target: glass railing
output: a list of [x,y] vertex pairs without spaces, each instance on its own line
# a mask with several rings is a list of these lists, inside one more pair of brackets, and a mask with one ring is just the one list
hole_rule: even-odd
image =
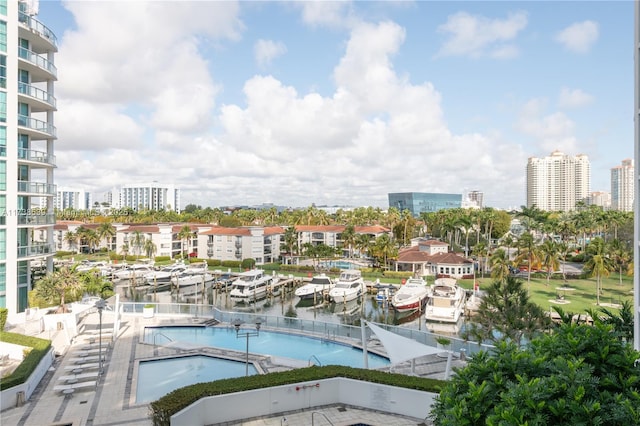
[[18,158],[24,160],[44,163],[49,164],[55,166],[56,162],[56,157],[52,154],[48,154],[45,152],[20,148],[18,148]]
[[44,121],[27,116],[22,115],[18,115],[18,125],[20,126],[29,128],[39,132],[45,133],[54,137],[56,136],[56,127]]
[[55,224],[55,213],[42,213],[22,214],[17,216],[17,221],[18,225],[50,225]]
[[56,195],[56,185],[38,182],[24,181],[18,181],[18,192],[32,193],[39,194]]
[[20,94],[23,94],[33,98],[44,102],[50,105],[55,108],[56,106],[56,98],[46,91],[31,85],[19,81],[18,86],[18,90]]
[[54,64],[45,58],[25,48],[21,47],[19,49],[19,58],[20,58],[32,63],[40,68],[45,70],[52,74],[52,75],[57,76],[57,70]]
[[57,38],[53,32],[46,26],[36,19],[28,15],[23,12],[19,12],[19,22],[25,24],[28,28],[37,33],[42,37],[50,41],[53,45],[57,47]]
[[54,245],[50,243],[32,243],[31,245],[25,246],[18,246],[17,251],[17,257],[20,258],[31,257],[45,255],[54,254],[55,250]]

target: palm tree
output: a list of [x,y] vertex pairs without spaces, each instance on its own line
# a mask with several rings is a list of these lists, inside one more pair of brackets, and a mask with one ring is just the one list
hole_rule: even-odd
[[132,236],[131,243],[138,257],[140,256],[142,252],[142,248],[144,245],[146,239],[142,232],[138,231],[140,230],[134,230]]
[[375,256],[383,260],[383,264],[386,268],[388,265],[388,260],[397,257],[398,250],[396,246],[392,239],[386,234],[381,234],[376,240],[374,246],[374,250]]
[[606,256],[604,240],[598,237],[590,241],[590,242],[586,249],[586,253],[590,257],[584,265],[584,269],[590,272],[590,277],[596,277],[596,295],[597,293],[596,303],[599,307],[600,303],[601,283],[601,278],[609,275],[612,267],[610,259]]
[[504,249],[500,248],[494,251],[490,258],[489,262],[491,270],[491,277],[495,280],[501,282],[505,281],[509,277],[510,273],[510,269],[511,263]]
[[79,253],[79,250],[77,242],[79,237],[78,236],[75,232],[71,231],[67,231],[64,235],[64,241],[68,244],[70,248],[74,248],[75,246],[76,252],[77,253]]
[[283,245],[284,251],[289,254],[290,260],[290,264],[294,263],[293,262],[293,258],[294,254],[298,252],[298,235],[294,226],[290,226],[285,229],[283,240],[284,238]]
[[352,225],[347,225],[345,229],[341,234],[341,238],[343,242],[348,248],[349,258],[352,258],[352,249],[355,242],[356,235],[355,231],[355,227]]
[[356,234],[354,246],[357,251],[362,255],[367,256],[370,250],[371,244],[371,236],[368,234],[362,233],[364,234]]
[[146,256],[150,259],[154,259],[154,257],[157,251],[157,247],[155,243],[150,239],[146,239],[144,242],[143,247],[144,252]]
[[527,282],[530,287],[531,275],[531,270],[539,266],[539,254],[533,236],[530,232],[525,232],[518,241],[518,247],[520,252],[516,259],[516,262],[519,263],[526,260],[527,264]]
[[65,266],[58,270],[51,272],[46,275],[36,283],[35,293],[37,297],[52,304],[59,303],[57,313],[63,313],[68,312],[65,302],[65,296],[79,297],[83,284],[76,270],[77,266],[71,267]]
[[542,267],[546,270],[547,274],[547,287],[549,284],[550,278],[553,272],[559,269],[560,264],[559,261],[559,251],[558,244],[553,241],[554,240],[547,239],[539,248],[540,255],[541,259],[540,260]]
[[610,256],[611,260],[614,265],[618,266],[619,278],[619,285],[622,285],[622,277],[623,269],[629,262],[632,258],[632,255],[623,245],[618,239],[613,239],[608,245],[607,250]]
[[189,225],[184,225],[180,230],[177,235],[178,237],[182,242],[182,258],[184,259],[186,256],[185,252],[187,247],[187,242],[191,239],[193,234]]
[[99,225],[96,232],[100,240],[106,240],[107,251],[109,254],[111,247],[111,242],[113,238],[116,234],[116,230],[114,226],[109,222],[104,222]]

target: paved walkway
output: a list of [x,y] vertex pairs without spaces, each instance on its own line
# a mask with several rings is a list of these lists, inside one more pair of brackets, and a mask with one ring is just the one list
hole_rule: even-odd
[[[187,317],[165,317],[158,315],[148,320],[139,315],[125,315],[117,338],[112,342],[109,330],[114,327],[109,313],[105,311],[103,315],[103,337],[102,350],[105,355],[102,375],[96,375],[99,370],[98,356],[94,349],[99,348],[98,337],[98,313],[92,313],[85,318],[85,330],[69,344],[63,332],[41,337],[53,339],[56,352],[60,354],[30,399],[22,406],[3,411],[0,415],[1,425],[31,426],[66,425],[80,426],[105,425],[152,425],[147,404],[136,404],[134,368],[138,359],[174,355],[180,352],[180,348],[156,347],[140,342],[144,327],[151,325],[190,324],[201,321]],[[250,419],[233,425],[260,426],[265,425],[311,425],[312,415],[315,425],[347,425],[360,424],[383,425],[410,425],[423,424],[424,419],[413,419],[342,406],[330,406],[315,410],[289,413],[269,418]],[[439,356],[430,356],[417,359],[414,366],[408,363],[393,367],[393,372],[410,374],[412,370],[421,376],[443,379],[447,358]],[[278,371],[290,368],[284,365],[273,364],[270,357],[251,356],[265,372]],[[82,380],[97,381],[94,385],[82,386]],[[456,359],[452,366],[459,366],[463,363]],[[69,389],[68,394],[61,392],[64,388]],[[244,354],[238,354],[239,359],[244,359]],[[80,379],[68,377],[77,374]],[[206,351],[216,353],[215,348]]]

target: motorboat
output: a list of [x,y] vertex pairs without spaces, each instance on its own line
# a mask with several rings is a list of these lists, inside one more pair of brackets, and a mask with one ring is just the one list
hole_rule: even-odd
[[334,287],[329,292],[329,297],[332,302],[339,303],[346,303],[359,297],[365,290],[365,284],[361,274],[361,271],[356,269],[352,269],[350,270],[343,270],[340,274],[339,278],[337,279]]
[[152,285],[170,282],[173,277],[179,275],[187,269],[187,266],[183,263],[174,263],[174,264],[165,266],[157,270],[155,270],[144,275],[145,280]]
[[265,271],[258,269],[253,269],[239,274],[237,279],[233,281],[231,289],[229,293],[229,298],[236,303],[248,303],[255,302],[266,297],[268,293],[277,282],[279,280],[277,276],[265,274]]
[[377,289],[375,298],[376,302],[383,304],[390,303],[392,300],[396,290],[396,286],[390,284],[386,285],[380,284],[373,286]]
[[147,274],[153,272],[154,270],[153,266],[149,264],[131,264],[113,273],[114,278],[122,280],[142,278]]
[[88,261],[82,263],[76,267],[76,271],[84,273],[85,272],[98,272],[102,276],[109,276],[112,272],[111,266],[108,262],[102,261]]
[[171,283],[177,288],[179,293],[185,293],[189,291],[188,287],[197,287],[201,285],[211,284],[215,280],[215,276],[213,274],[206,272],[200,274],[183,271],[183,272],[171,278]]
[[453,323],[457,323],[463,313],[466,296],[465,290],[457,284],[456,280],[452,278],[437,278],[431,288],[430,292],[425,310],[425,317],[426,321]]
[[191,274],[199,274],[203,273],[208,272],[208,265],[206,261],[205,262],[190,264],[186,267],[185,272]]
[[429,295],[429,288],[426,283],[422,278],[409,278],[398,290],[392,297],[391,304],[397,312],[408,312],[417,310],[423,307]]
[[322,300],[324,297],[335,285],[331,278],[325,274],[320,274],[312,277],[311,281],[296,289],[294,294],[302,300],[311,299]]

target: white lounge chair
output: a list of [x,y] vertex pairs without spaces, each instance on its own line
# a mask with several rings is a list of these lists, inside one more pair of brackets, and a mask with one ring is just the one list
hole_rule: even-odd
[[[76,390],[83,390],[94,389],[96,385],[97,381],[83,381],[77,383],[64,385],[60,385],[54,386],[54,391],[66,394],[66,393],[70,393]],[[67,391],[72,390],[71,392]]]

